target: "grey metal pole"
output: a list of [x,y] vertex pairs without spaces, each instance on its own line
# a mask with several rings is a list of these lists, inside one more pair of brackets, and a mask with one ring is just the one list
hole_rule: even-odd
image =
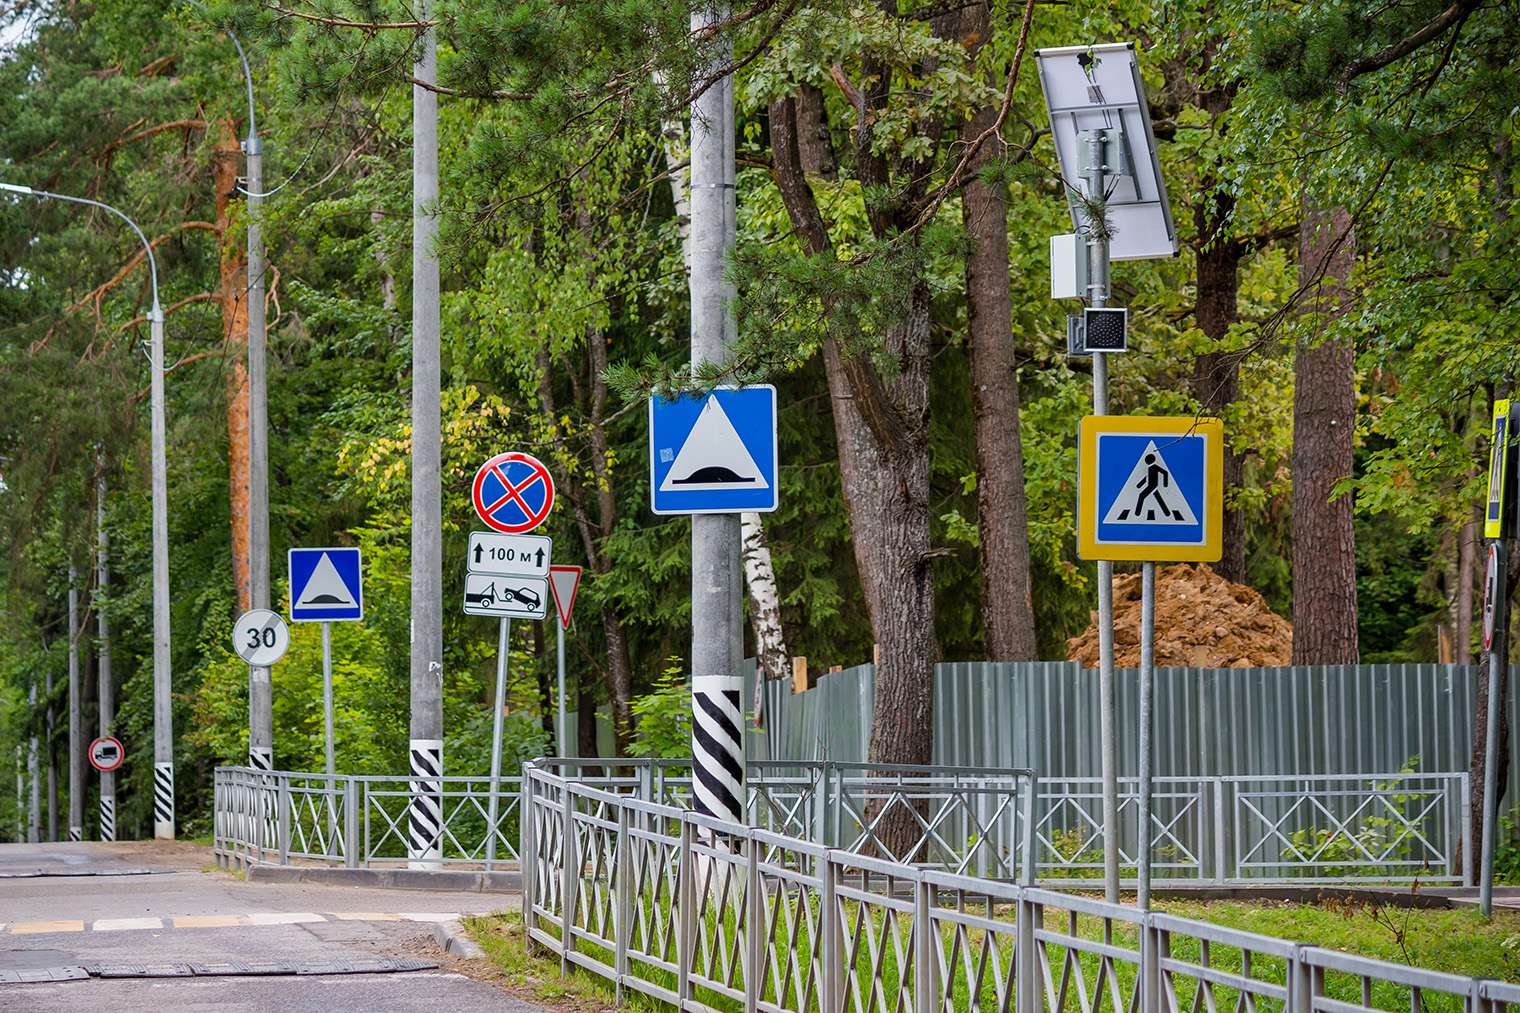
[[[691,136],[690,233],[691,359],[693,367],[723,359],[736,327],[728,307],[733,294],[723,277],[726,257],[734,244],[733,126],[731,80],[727,78],[713,85],[691,104]],[[741,518],[736,514],[692,515],[692,609],[693,643],[691,659],[692,681],[713,677],[736,677],[742,660],[742,593]],[[719,23],[723,12],[716,7],[693,11],[690,20],[694,33]],[[710,68],[727,64],[730,48],[725,44],[711,54]],[[738,788],[742,805],[744,787],[741,735]]]
[[[412,868],[441,868],[443,707],[442,619],[440,277],[436,248],[438,222],[433,213],[439,193],[437,112],[437,93],[415,83],[413,89],[413,338],[412,561],[410,685],[410,745],[412,778],[409,829],[409,857]],[[419,80],[432,83],[436,76],[436,32],[430,28],[425,32],[412,73]],[[418,20],[429,20],[426,3],[418,5]]]
[[[106,483],[104,473],[104,451],[97,451],[97,540],[96,605],[98,648],[98,711],[99,737],[105,737],[111,734],[115,714],[110,631],[105,605],[107,600],[110,576],[109,563],[109,537],[106,530]],[[114,771],[102,771],[100,775],[100,840],[113,842],[116,838],[116,799]]]
[[499,805],[505,685],[509,659],[510,619],[503,616],[499,622],[499,635],[495,690],[493,701],[494,707],[485,865],[486,871],[493,871],[498,833],[497,824]]
[[334,736],[331,625],[330,621],[323,621],[321,625],[322,635],[322,655],[325,771],[327,775],[325,786],[327,821],[326,853],[330,856],[336,856],[337,814],[338,788],[335,779],[335,745]]
[[[1100,560],[1097,568],[1100,638],[1100,740],[1103,787],[1103,830],[1106,901],[1117,903],[1120,896],[1119,810],[1117,758],[1116,702],[1112,589],[1112,561]],[[1089,260],[1089,298],[1093,308],[1105,307],[1108,295],[1109,269],[1109,247],[1107,239],[1094,234],[1089,222],[1088,254]],[[1100,200],[1105,192],[1104,144],[1102,133],[1094,130],[1087,139],[1089,169],[1086,175],[1089,196]],[[1108,365],[1106,353],[1096,351],[1093,355],[1094,399],[1094,415],[1108,415]]]
[[152,556],[154,617],[154,839],[175,839],[175,785],[173,743],[170,654],[171,644],[168,556],[164,365],[164,319],[155,290],[154,304],[149,315],[151,326],[151,356],[153,364],[151,392],[153,552]]
[[[35,733],[30,737],[28,757],[28,776],[30,784],[28,843],[39,843],[41,838],[41,781],[39,751],[39,737]],[[37,686],[34,674],[29,686],[29,700],[34,721],[37,699]]]
[[79,653],[80,623],[77,567],[69,566],[68,614],[69,635],[68,678],[69,682],[68,741],[69,810],[68,837],[71,842],[83,840],[84,799],[85,791],[82,757],[83,743],[82,689]]
[[335,776],[335,744],[334,740],[331,623],[324,620],[321,624],[322,634],[322,653],[325,753],[325,772],[330,777]]
[[[249,441],[249,546],[250,606],[255,609],[268,609],[270,601],[267,442],[267,392],[265,279],[266,269],[261,233],[261,209],[263,200],[262,143],[258,132],[251,69],[240,41],[224,26],[218,26],[235,46],[245,78],[248,134],[242,145],[245,156],[244,191],[248,201],[246,294],[247,300],[247,358]],[[249,766],[261,770],[272,770],[272,693],[270,668],[249,666]],[[196,0],[185,1],[209,16],[210,12]]]
[[[246,164],[245,186],[248,204],[247,247],[247,348],[248,398],[250,602],[253,609],[270,608],[270,543],[268,501],[268,447],[265,280],[266,268],[261,232],[263,195],[262,146],[254,117],[250,76],[249,132],[244,144]],[[266,770],[272,769],[272,688],[270,667],[250,667],[250,765]]]
[[1486,918],[1491,916],[1496,834],[1498,729],[1500,718],[1499,702],[1501,682],[1505,677],[1507,600],[1505,595],[1506,547],[1503,538],[1493,541],[1500,593],[1493,605],[1493,626],[1488,662],[1488,688],[1486,724],[1479,899],[1480,912]]
[[558,687],[558,722],[557,726],[558,738],[558,755],[564,757],[575,756],[576,744],[567,734],[565,629],[564,624],[556,619],[557,635],[556,640]]
[[47,803],[48,811],[47,828],[47,842],[56,842],[58,838],[58,815],[59,801],[57,777],[57,762],[54,744],[56,717],[53,701],[53,693],[55,686],[54,676],[50,664],[47,670],[45,686],[47,697],[45,735],[45,746],[47,757]]
[[1155,563],[1148,561],[1142,564],[1142,606],[1140,656],[1140,700],[1139,773],[1140,783],[1138,848],[1138,905],[1141,910],[1149,910],[1152,866],[1151,846],[1152,836],[1151,814],[1153,787],[1152,752],[1153,734]]

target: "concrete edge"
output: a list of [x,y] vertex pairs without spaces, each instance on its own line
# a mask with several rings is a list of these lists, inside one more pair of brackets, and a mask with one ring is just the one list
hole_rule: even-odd
[[434,938],[441,949],[448,953],[469,959],[484,958],[485,954],[479,945],[470,938],[459,920],[449,920],[435,923],[434,930]]
[[522,878],[519,872],[437,871],[404,869],[340,868],[272,865],[268,863],[254,863],[247,868],[244,879],[250,883],[327,885],[449,892],[516,893],[521,891]]

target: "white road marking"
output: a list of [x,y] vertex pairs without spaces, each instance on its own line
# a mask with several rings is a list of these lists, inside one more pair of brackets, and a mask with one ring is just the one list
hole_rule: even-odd
[[98,931],[160,929],[164,928],[162,918],[152,917],[134,918],[96,919],[91,926],[91,931]]
[[327,920],[323,915],[306,912],[296,912],[294,913],[255,913],[247,916],[251,925],[270,925],[293,924],[311,922],[322,922]]

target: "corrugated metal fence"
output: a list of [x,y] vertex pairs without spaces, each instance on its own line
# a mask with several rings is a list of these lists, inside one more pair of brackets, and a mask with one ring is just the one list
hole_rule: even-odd
[[[1268,776],[1397,772],[1412,757],[1423,771],[1460,771],[1468,768],[1480,666],[1430,665],[1368,665],[1239,669],[1165,668],[1156,669],[1156,776]],[[933,764],[1035,769],[1041,777],[1079,778],[1100,776],[1098,672],[1071,662],[959,663],[936,665]],[[866,761],[877,668],[868,664],[823,676],[812,690],[793,696],[785,679],[766,683],[763,711],[763,752],[768,759]],[[1138,775],[1138,670],[1118,671],[1119,775]],[[1511,787],[1520,783],[1520,748],[1516,748],[1515,668],[1510,668]]]

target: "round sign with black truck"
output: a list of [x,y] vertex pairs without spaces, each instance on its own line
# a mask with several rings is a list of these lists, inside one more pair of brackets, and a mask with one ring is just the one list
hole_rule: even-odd
[[118,739],[108,736],[95,739],[90,745],[89,754],[91,764],[98,770],[102,772],[111,772],[120,767],[124,759],[124,748]]

